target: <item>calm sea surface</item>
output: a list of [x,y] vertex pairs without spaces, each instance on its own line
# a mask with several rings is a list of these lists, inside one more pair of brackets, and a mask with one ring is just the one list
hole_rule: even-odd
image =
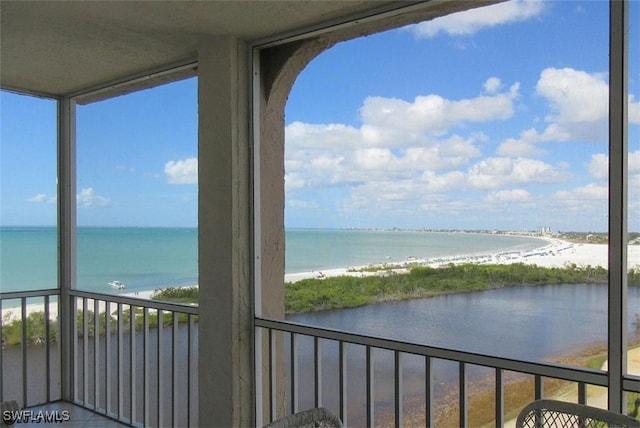
[[403,261],[410,257],[425,258],[463,254],[475,254],[508,251],[521,251],[537,248],[547,244],[543,239],[511,236],[462,233],[423,232],[411,231],[385,231],[296,229],[286,231],[286,273],[306,272],[315,270]]
[[[164,287],[197,284],[197,228],[78,228],[77,257],[78,289],[104,292],[112,290],[107,283],[116,279],[127,284],[126,292],[147,290]],[[409,257],[425,258],[458,254],[471,254],[502,251],[516,251],[536,248],[545,244],[541,239],[493,235],[397,231],[310,230],[287,230],[286,235],[286,272],[291,273],[405,260]],[[56,232],[54,228],[2,227],[0,231],[0,286],[3,292],[55,288],[57,283],[56,250]]]

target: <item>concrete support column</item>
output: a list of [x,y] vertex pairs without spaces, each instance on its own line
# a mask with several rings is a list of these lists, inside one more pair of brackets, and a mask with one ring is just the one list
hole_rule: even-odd
[[247,66],[247,48],[245,43],[230,37],[215,37],[202,40],[199,46],[198,94],[199,112],[199,276],[200,298],[198,366],[199,398],[199,426],[254,426],[253,360],[252,355],[252,318],[251,253],[249,131],[250,123],[248,90],[250,84]]
[[[259,146],[255,172],[258,176],[255,191],[260,193],[257,204],[260,236],[256,236],[260,243],[260,262],[259,266],[260,286],[259,301],[256,306],[261,316],[274,319],[283,319],[285,315],[284,304],[285,239],[284,219],[285,197],[284,159],[285,119],[284,114],[287,97],[297,76],[311,59],[331,44],[323,39],[314,39],[261,50],[259,54],[259,81],[254,96],[259,112],[258,120]],[[262,388],[256,400],[260,400],[257,410],[258,423],[267,422],[285,415],[285,381],[284,336],[278,332],[270,338],[265,331],[262,336],[257,336],[257,385]],[[270,359],[269,345],[273,345],[273,354]]]
[[73,308],[69,291],[76,288],[76,104],[74,100],[69,98],[58,99],[58,193],[58,285],[60,289],[59,306],[59,340],[61,352],[61,387],[62,399],[69,401],[74,401],[74,375],[73,371],[75,362],[73,328]]

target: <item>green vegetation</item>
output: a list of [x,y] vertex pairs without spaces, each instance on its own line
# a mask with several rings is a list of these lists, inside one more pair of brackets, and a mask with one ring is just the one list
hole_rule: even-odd
[[154,294],[150,298],[154,300],[166,301],[186,304],[197,303],[199,298],[199,289],[196,285],[191,287],[182,287],[161,289],[155,290]]
[[[287,313],[298,313],[332,309],[355,307],[378,302],[428,297],[443,294],[476,291],[525,284],[541,285],[546,284],[579,283],[606,283],[608,279],[607,269],[589,266],[581,267],[571,264],[561,268],[546,268],[533,265],[518,264],[502,265],[483,265],[475,264],[453,265],[439,268],[414,267],[407,273],[398,273],[393,270],[402,266],[390,265],[365,269],[360,272],[379,274],[365,277],[346,276],[317,279],[308,279],[285,284],[285,309]],[[194,304],[198,302],[198,287],[183,287],[158,290],[152,295],[151,299],[186,304]],[[640,269],[629,271],[629,284],[640,285]]]
[[[600,232],[561,232],[554,236],[563,240],[575,243],[600,244],[608,244],[608,234]],[[629,232],[627,238],[630,245],[640,245],[640,232]]]
[[[360,306],[377,302],[428,297],[445,294],[475,291],[525,284],[537,285],[571,283],[607,283],[607,270],[600,267],[568,265],[562,268],[547,268],[526,264],[493,265],[464,264],[438,268],[414,267],[406,274],[379,275],[362,277],[347,276],[318,279],[308,279],[293,283],[287,283],[285,287],[285,309],[287,313],[297,313]],[[637,271],[633,276],[635,285],[640,284],[640,276]]]
[[640,420],[640,394],[635,392],[628,392],[627,395],[627,414]]
[[393,270],[404,269],[418,266],[417,263],[407,265],[403,264],[389,264],[375,265],[363,267],[355,268],[350,268],[346,271],[351,272],[368,272],[372,273],[377,272],[392,272]]
[[608,357],[606,353],[605,354],[601,354],[595,355],[587,359],[585,366],[589,368],[600,370],[602,369],[602,367],[607,360]]
[[[45,315],[44,311],[29,313],[26,322],[26,336],[27,344],[35,344],[44,343],[46,336],[46,330]],[[23,324],[21,319],[10,319],[11,314],[7,313],[3,318],[2,323],[2,345],[16,345],[22,343],[22,336]],[[53,320],[49,320],[49,341],[54,341],[57,334],[57,321]]]
[[[138,306],[135,310],[135,331],[139,332],[144,329],[144,309]],[[93,337],[95,333],[94,311],[87,311],[87,337]],[[131,330],[130,326],[131,312],[130,308],[122,311],[122,325],[123,331],[127,332]],[[157,311],[150,310],[147,316],[149,328],[154,328],[158,326],[159,322]],[[106,314],[102,311],[99,315],[98,326],[100,336],[106,334]],[[116,332],[118,327],[117,312],[114,311],[109,317],[110,330],[112,334]],[[77,316],[78,335],[81,336],[84,334],[83,311],[79,309]],[[162,317],[163,326],[172,325],[173,314],[170,312],[163,312]],[[188,321],[189,315],[182,313],[177,313],[177,322],[182,323]]]
[[[606,283],[608,279],[607,270],[600,267],[568,265],[561,268],[547,268],[526,264],[492,265],[469,264],[451,265],[438,268],[414,267],[407,273],[397,273],[388,266],[370,272],[378,274],[363,277],[347,276],[310,279],[285,284],[285,309],[287,313],[298,313],[360,306],[387,301],[432,297],[437,295],[476,291],[525,284],[535,285],[573,283]],[[183,287],[158,290],[150,297],[156,300],[187,304],[198,303],[198,287]],[[28,344],[42,343],[46,338],[44,312],[33,312],[27,318],[26,335]],[[8,313],[2,321],[2,340],[4,345],[14,345],[22,342],[22,320],[10,319]],[[117,328],[117,318],[115,312],[109,315],[101,312],[98,322],[99,335],[105,334],[107,321],[113,333]],[[629,285],[640,286],[640,267],[630,271],[628,278]],[[135,330],[140,331],[144,328],[143,308],[136,308]],[[87,311],[88,330],[87,335],[91,338],[95,333],[94,311]],[[122,325],[126,332],[130,327],[130,309],[125,309],[122,315]],[[149,328],[158,326],[158,314],[152,309],[148,314]],[[49,341],[55,340],[57,333],[57,320],[50,320]],[[84,319],[83,312],[78,310],[77,321],[79,335],[83,334]],[[172,313],[163,313],[163,325],[172,324]],[[188,322],[188,314],[178,314],[178,322]]]
[[[43,310],[28,314],[26,328],[26,339],[28,345],[40,344],[44,343],[46,335],[45,330],[45,315]],[[22,344],[22,320],[18,318],[11,318],[11,313],[6,313],[2,323],[2,342],[3,346],[18,345]],[[98,320],[98,335],[103,336],[106,332],[107,318],[111,334],[115,334],[118,328],[117,313],[115,312],[107,316],[106,312],[100,312]],[[95,334],[95,311],[87,310],[86,319],[87,323],[86,336],[92,338]],[[135,331],[142,331],[144,327],[144,308],[138,307],[135,311]],[[76,320],[79,338],[84,336],[84,310],[78,310]],[[125,332],[131,331],[130,324],[131,310],[127,309],[122,311],[122,327]],[[149,328],[156,328],[159,323],[158,312],[150,309],[147,316]],[[49,320],[49,342],[55,342],[57,338],[57,320]],[[173,321],[173,312],[163,312],[162,316],[163,326],[170,326]],[[189,314],[177,313],[177,323],[184,323],[189,321]],[[198,317],[194,315],[194,321],[197,322]]]

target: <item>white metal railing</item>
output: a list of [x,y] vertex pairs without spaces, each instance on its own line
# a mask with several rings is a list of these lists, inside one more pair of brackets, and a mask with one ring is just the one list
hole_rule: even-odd
[[[448,400],[453,396],[453,407],[457,408],[458,426],[474,425],[474,421],[468,421],[470,388],[469,373],[480,369],[492,373],[494,412],[493,419],[497,426],[503,426],[507,412],[505,408],[505,379],[520,375],[533,379],[530,400],[544,398],[545,379],[553,379],[575,383],[577,387],[577,402],[588,405],[587,387],[592,386],[606,388],[609,383],[607,371],[517,360],[429,346],[280,321],[255,318],[256,335],[262,335],[265,349],[256,353],[257,357],[267,359],[263,382],[268,393],[261,404],[266,411],[265,419],[273,419],[310,407],[328,407],[341,417],[345,425],[407,425],[405,407],[407,398],[404,383],[409,379],[414,385],[419,382],[424,405],[419,418],[427,426],[434,426],[435,405],[442,393],[433,391],[436,386],[442,390],[442,377],[434,363],[446,361],[455,366],[457,391],[447,395]],[[623,382],[623,390],[640,393],[640,379],[628,375]],[[422,369],[409,371],[405,365],[410,359],[415,367],[417,358]],[[357,367],[355,353],[360,353],[361,367]],[[352,384],[360,382],[363,386],[357,392]],[[386,419],[377,414],[380,408]]]
[[[62,347],[67,347],[71,361],[71,399],[76,404],[129,425],[140,426],[197,426],[197,377],[198,307],[73,290],[67,296],[72,313],[69,324],[71,343],[60,343],[62,326],[58,324],[57,312],[61,308],[59,290],[40,291],[0,294],[0,301],[4,306],[0,315],[4,316],[0,331],[4,340],[9,328],[20,330],[19,343],[3,343],[0,355],[0,401],[16,399],[23,408],[62,399]],[[47,340],[31,337],[34,331],[43,331]],[[45,317],[30,315],[42,311]],[[33,322],[41,322],[43,326],[34,326]]]
[[[0,401],[15,400],[24,406],[59,400],[62,396],[59,385],[60,373],[60,356],[59,347],[53,339],[57,334],[57,323],[51,309],[57,307],[58,290],[47,290],[17,293],[0,293],[0,337],[2,337],[2,345],[0,351]],[[40,316],[29,315],[28,308],[38,304]]]

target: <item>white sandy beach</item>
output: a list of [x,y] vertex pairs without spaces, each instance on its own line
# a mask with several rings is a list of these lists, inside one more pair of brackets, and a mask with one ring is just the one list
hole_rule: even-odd
[[[578,266],[595,266],[608,267],[608,247],[604,244],[575,244],[557,239],[548,239],[548,245],[536,249],[524,252],[465,254],[427,259],[412,259],[390,265],[390,269],[399,273],[406,272],[409,267],[417,265],[439,267],[451,264],[472,263],[496,263],[503,264],[518,263],[533,264],[544,267],[562,267],[572,263]],[[362,270],[368,266],[331,269],[320,271],[286,274],[284,282],[293,282],[310,278],[322,278],[346,275],[359,276],[383,274],[387,271],[373,272],[366,272]],[[629,246],[628,257],[628,268],[640,268],[640,245]],[[141,299],[150,299],[156,290],[139,291],[119,293],[117,295]],[[20,316],[19,309],[3,308],[3,317],[14,319]],[[27,312],[44,311],[44,304],[28,304]],[[52,304],[50,310],[53,317],[57,316],[57,305]],[[100,301],[100,311],[104,310],[104,303]],[[89,310],[93,310],[93,305],[91,301]]]
[[[18,301],[16,300],[15,306],[8,302],[8,306],[2,308],[2,322],[5,322],[20,318],[20,310]],[[118,293],[118,296],[124,296],[148,301],[157,290],[146,290],[144,291],[140,291],[125,293]],[[44,303],[27,303],[27,315],[33,312],[44,312]],[[54,319],[57,318],[57,312],[58,306],[55,300],[56,296],[52,296],[49,306],[50,313],[50,317]],[[106,307],[106,302],[98,299],[98,312],[104,312]],[[95,308],[93,299],[87,299],[87,310],[93,312]],[[117,309],[116,304],[112,303],[110,306],[111,313]],[[78,309],[82,310],[82,304],[80,300],[78,303]],[[152,309],[151,312],[156,311]]]
[[[450,264],[473,263],[496,263],[503,264],[518,263],[533,264],[543,267],[563,267],[572,263],[578,266],[598,266],[606,268],[608,264],[608,246],[604,244],[575,244],[557,239],[548,239],[548,245],[530,251],[486,254],[466,254],[428,259],[410,260],[399,263],[393,263],[392,267],[418,265],[438,267]],[[295,282],[303,279],[329,277],[345,275],[361,276],[374,274],[361,271],[367,266],[332,269],[319,271],[289,274],[285,275],[285,282]],[[640,245],[629,246],[628,257],[628,268],[640,268]]]

